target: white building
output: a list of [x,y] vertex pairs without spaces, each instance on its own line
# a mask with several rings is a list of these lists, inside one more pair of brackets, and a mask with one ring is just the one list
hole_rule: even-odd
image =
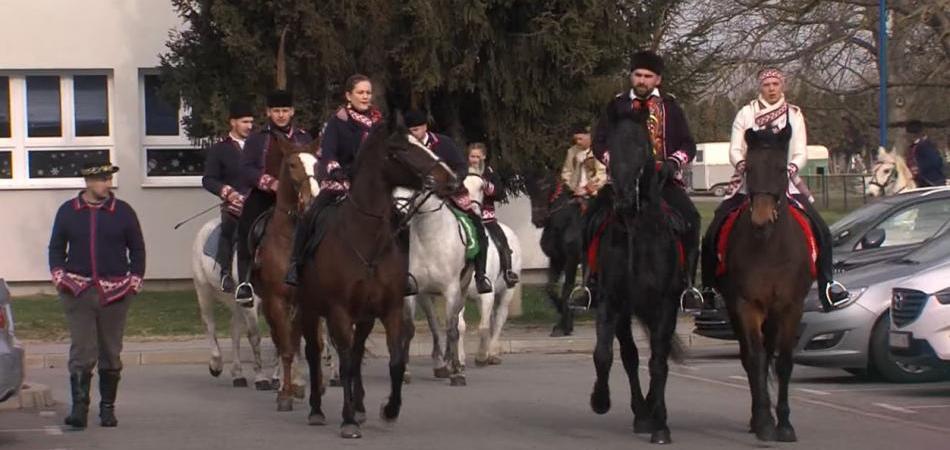
[[[5,0],[0,18],[0,41],[5,44],[0,56],[0,203],[4,215],[0,223],[0,275],[21,293],[48,288],[47,248],[53,217],[58,206],[84,186],[77,172],[85,158],[106,154],[122,169],[115,177],[116,195],[130,203],[138,212],[147,244],[147,279],[150,287],[162,286],[157,281],[190,279],[190,249],[192,240],[203,220],[194,221],[176,231],[173,224],[218,201],[199,186],[204,154],[189,142],[180,124],[181,107],[167,104],[155,95],[159,82],[156,69],[170,31],[182,26],[169,0]],[[525,268],[542,268],[548,263],[537,246],[539,232],[530,224],[528,200],[518,199],[500,210],[499,217],[517,231],[525,248]]]

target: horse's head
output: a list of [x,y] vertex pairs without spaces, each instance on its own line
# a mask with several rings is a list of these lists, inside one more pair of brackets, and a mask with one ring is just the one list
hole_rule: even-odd
[[[745,176],[747,188],[752,202],[751,211],[753,224],[760,227],[772,222],[776,219],[779,203],[787,191],[789,182],[788,167],[788,153],[781,136],[764,137],[750,129],[745,132],[747,147]],[[780,134],[790,129],[786,127]]]
[[299,145],[281,137],[276,143],[275,149],[282,154],[282,159],[277,196],[279,202],[287,204],[295,204],[297,213],[303,213],[319,192],[319,187],[315,175],[315,166],[317,162],[316,154],[319,148],[319,142],[315,141],[307,145]]
[[558,180],[554,175],[546,171],[543,173],[528,173],[523,176],[525,193],[528,195],[531,206],[531,222],[538,228],[542,228],[550,215],[550,204],[555,196],[558,185]]
[[[385,162],[382,169],[382,177],[393,187],[402,187],[419,190],[430,190],[439,196],[444,197],[451,195],[457,190],[460,181],[452,170],[434,153],[411,134],[402,122],[402,118],[399,115],[395,121],[390,121],[385,132],[387,136],[383,139],[376,139],[368,138],[364,146],[363,152],[381,151],[385,152]],[[384,132],[379,128],[376,133]]]
[[892,195],[903,191],[907,189],[915,187],[910,171],[902,157],[894,150],[888,152],[884,147],[879,147],[877,158],[872,168],[870,177],[866,182],[866,191],[873,197]]
[[[463,184],[469,194],[469,197],[472,203],[476,205],[480,214],[484,199],[484,191],[483,193],[484,180],[480,175],[473,173],[469,173],[463,181]],[[504,189],[500,185],[499,188]]]
[[619,117],[611,124],[607,142],[609,151],[609,168],[613,185],[615,206],[618,211],[635,212],[640,198],[641,177],[651,160],[652,146],[646,126],[646,114],[634,114]]

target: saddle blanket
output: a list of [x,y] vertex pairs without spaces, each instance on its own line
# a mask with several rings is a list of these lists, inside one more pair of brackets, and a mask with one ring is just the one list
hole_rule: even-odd
[[450,211],[454,214],[459,224],[459,232],[461,240],[465,247],[465,256],[466,260],[473,260],[480,250],[477,234],[476,227],[471,218],[465,213],[453,207],[449,207]]
[[212,231],[209,235],[203,246],[203,254],[214,259],[215,259],[219,266],[221,262],[216,260],[217,256],[217,251],[221,234],[221,226],[219,223]]
[[[726,259],[726,255],[729,243],[729,238],[737,220],[746,209],[750,208],[750,203],[747,201],[738,208],[730,213],[719,231],[716,248],[717,257],[716,276],[722,276],[727,272]],[[818,247],[816,238],[808,220],[804,213],[799,209],[791,205],[787,206],[790,215],[798,224],[805,235],[810,257],[810,272],[813,279],[817,277],[817,265],[816,267]]]

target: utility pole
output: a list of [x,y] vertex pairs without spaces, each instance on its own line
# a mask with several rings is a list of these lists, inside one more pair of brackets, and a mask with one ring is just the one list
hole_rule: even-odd
[[879,74],[879,125],[880,129],[879,140],[879,146],[887,150],[888,146],[887,138],[888,136],[888,77],[887,54],[888,24],[888,17],[887,13],[886,0],[879,0],[879,37],[878,48]]

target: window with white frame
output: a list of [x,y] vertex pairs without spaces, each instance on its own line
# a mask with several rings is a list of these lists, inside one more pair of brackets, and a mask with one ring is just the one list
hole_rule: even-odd
[[70,71],[42,71],[0,72],[0,188],[70,188],[83,186],[80,171],[84,163],[91,161],[113,161],[114,140],[112,130],[112,78],[110,72],[92,70]]
[[188,113],[181,102],[170,103],[161,94],[161,78],[155,70],[140,70],[139,84],[142,124],[142,140],[144,156],[145,186],[200,186],[204,166],[205,152],[199,148],[186,136],[180,119]]

